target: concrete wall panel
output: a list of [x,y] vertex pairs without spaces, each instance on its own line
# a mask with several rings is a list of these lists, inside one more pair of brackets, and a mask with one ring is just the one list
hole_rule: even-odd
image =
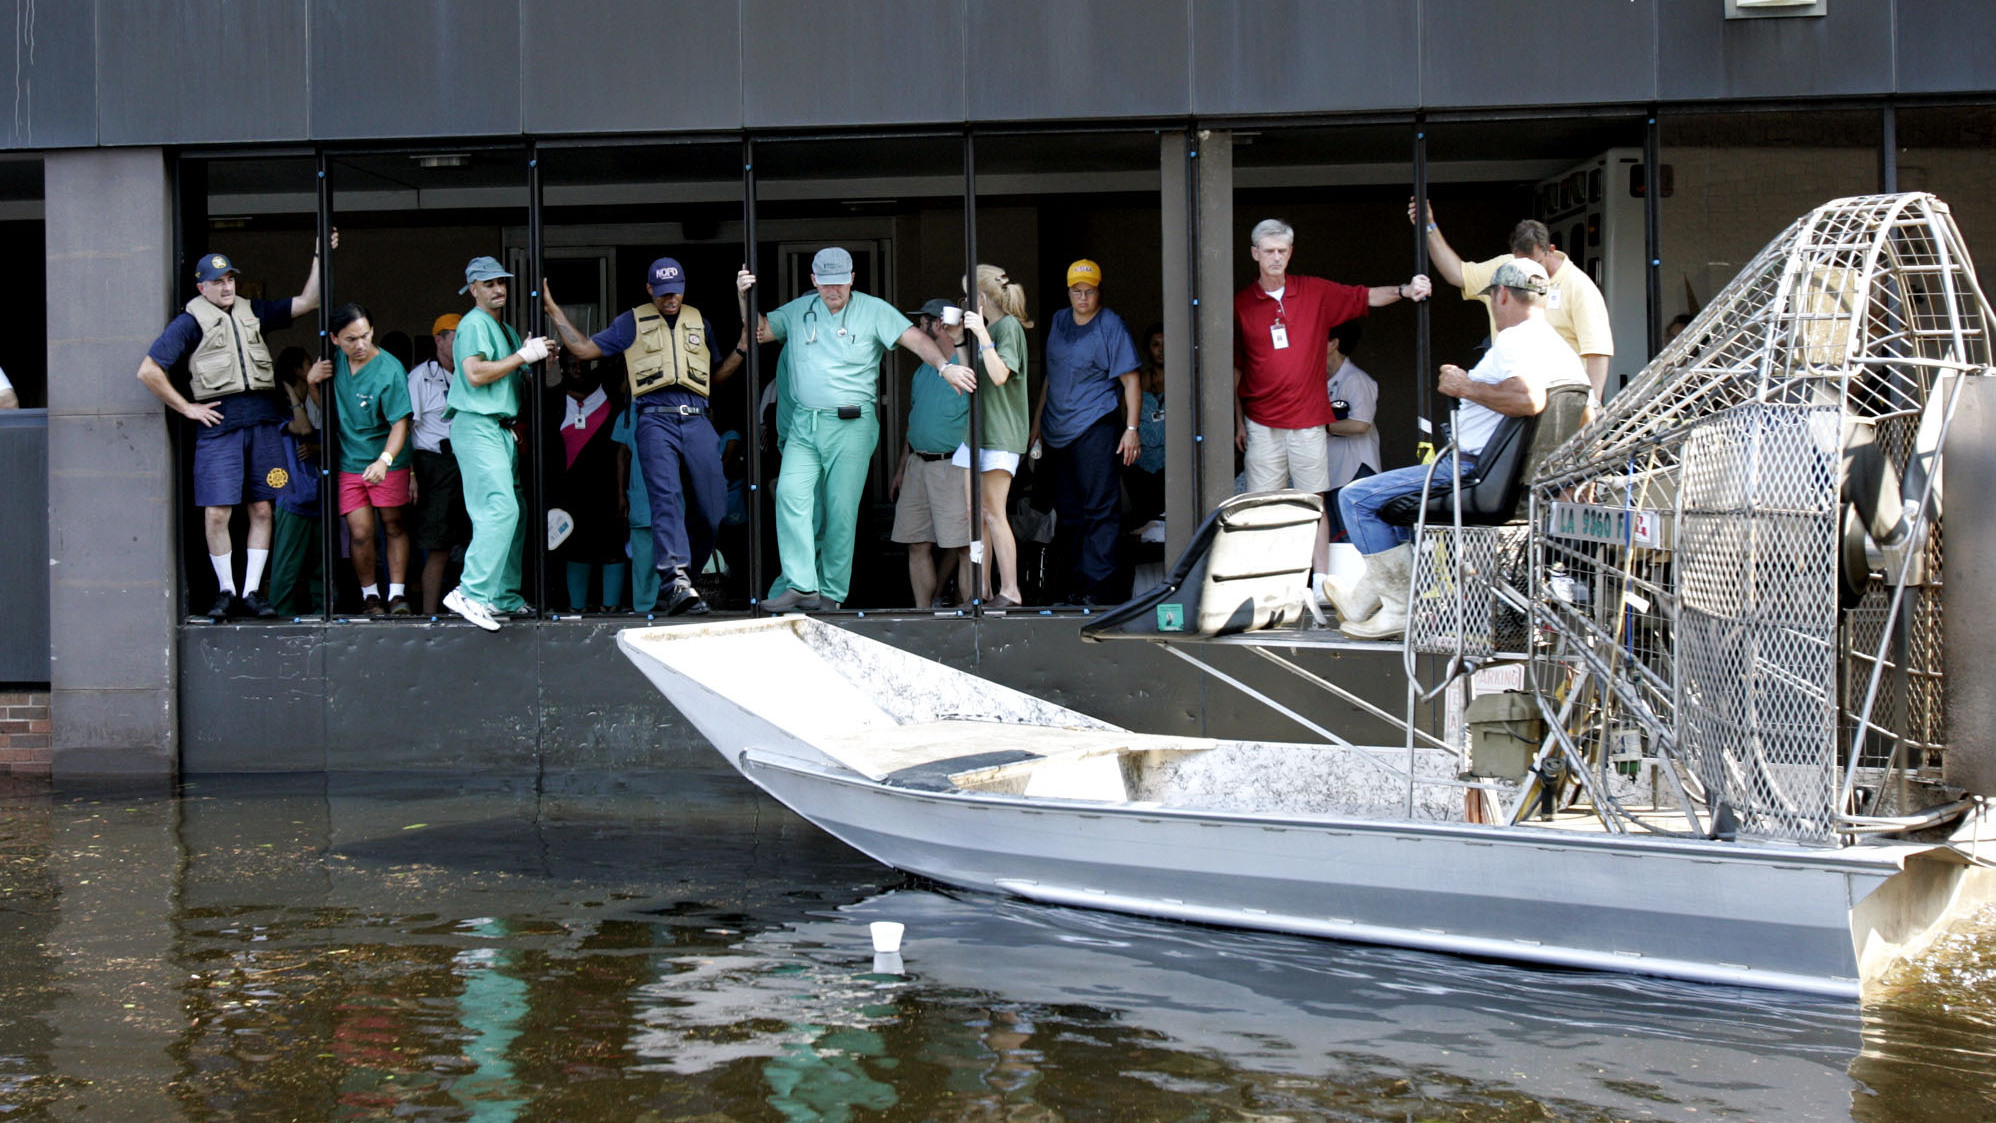
[[189,773],[325,772],[327,767],[326,691],[323,629],[319,626],[246,624],[184,627],[180,635],[182,743],[182,768]]
[[68,147],[94,144],[97,140],[95,43],[97,7],[95,0],[68,0],[62,3],[37,5],[21,4],[15,10],[13,50],[0,50],[0,88],[16,93],[0,131],[0,148]]
[[1371,0],[1193,0],[1193,109],[1200,114],[1249,114],[1411,108],[1419,103],[1419,34],[1416,5],[1381,4]]
[[522,129],[520,17],[517,6],[481,0],[315,0],[311,8],[312,135],[324,139],[518,134]]
[[158,149],[57,151],[45,158],[49,351],[49,504],[50,598],[53,775],[58,779],[107,772],[160,777],[170,775],[177,757],[173,468],[162,408],[133,378],[139,357],[164,321],[172,242],[166,164]]
[[[1655,97],[1654,69],[1656,0],[1620,0],[1611,4],[1586,0],[1428,0],[1421,8],[1421,100],[1430,107],[1494,106],[1645,101]],[[1703,5],[1714,16],[1722,10],[1718,0]]]
[[1654,0],[1659,5],[1658,96],[1664,100],[1844,96],[1888,92],[1893,84],[1891,0],[1837,0],[1823,17],[1726,20],[1717,0]]
[[956,62],[963,54],[962,8],[915,0],[876,0],[872,4],[827,5],[809,0],[740,0],[743,44],[742,107],[744,123],[753,127],[850,126],[962,121],[965,117],[964,78]]
[[211,143],[302,139],[309,136],[309,89],[312,75],[307,56],[307,0],[98,0],[96,54],[97,140],[110,145]]
[[1099,0],[1083,5],[1052,0],[1016,0],[1006,4],[971,4],[967,72],[970,117],[977,120],[1014,120],[1038,118],[1106,118],[1184,114],[1192,107],[1185,62],[1190,43],[1189,0]]
[[527,131],[538,134],[721,129],[738,128],[742,122],[742,77],[739,5],[683,0],[602,0],[585,6],[554,0],[521,0],[527,48],[523,53]]
[[1897,26],[1893,41],[1898,51],[1895,72],[1897,90],[1906,93],[1936,93],[1996,89],[1996,53],[1986,49],[1965,49],[1965,45],[1996,43],[1996,5],[1982,0],[1896,0]]

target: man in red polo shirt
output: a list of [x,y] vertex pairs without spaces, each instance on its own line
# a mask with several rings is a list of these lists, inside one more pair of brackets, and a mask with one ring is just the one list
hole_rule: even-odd
[[[1289,486],[1322,494],[1330,492],[1327,426],[1335,419],[1324,380],[1328,337],[1334,327],[1402,299],[1423,300],[1432,292],[1429,278],[1417,274],[1401,286],[1356,286],[1287,273],[1294,245],[1294,228],[1279,219],[1265,219],[1251,230],[1251,253],[1260,275],[1235,297],[1236,446],[1245,451],[1247,491],[1267,491]],[[1325,571],[1329,523],[1321,531],[1316,569]]]

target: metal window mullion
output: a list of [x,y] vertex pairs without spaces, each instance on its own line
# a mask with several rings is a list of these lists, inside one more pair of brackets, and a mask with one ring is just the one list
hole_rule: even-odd
[[[745,387],[745,431],[748,436],[746,496],[749,528],[748,597],[752,614],[758,610],[765,586],[762,580],[763,535],[762,530],[763,483],[762,444],[760,345],[757,335],[760,284],[747,292],[744,330],[748,338]],[[756,191],[754,137],[745,133],[741,139],[741,189],[743,204],[743,261],[750,274],[757,274]]]
[[[527,540],[535,544],[540,563],[536,566],[534,612],[537,620],[549,616],[548,575],[552,558],[546,546],[546,503],[544,461],[543,377],[535,373],[531,365],[523,369],[531,388],[524,410],[529,428],[526,441],[520,443],[532,460],[529,468],[533,485],[529,507],[535,518],[521,512],[528,526]],[[530,337],[540,337],[546,332],[545,313],[540,299],[539,282],[543,269],[543,232],[542,181],[538,159],[538,142],[529,141],[527,150],[528,202],[528,277],[524,286],[530,294],[527,316]]]
[[[339,449],[336,396],[329,380],[322,390],[318,492],[322,530],[321,618],[329,622],[335,614],[340,515],[338,511],[337,476],[336,468]],[[319,359],[331,359],[330,321],[334,289],[334,257],[330,243],[333,224],[331,156],[323,147],[316,151],[316,237],[320,260],[320,299],[316,316]]]
[[[985,532],[982,491],[981,452],[982,423],[980,393],[971,393],[969,402],[966,442],[969,453],[969,500],[971,579],[972,588],[959,594],[971,604],[973,617],[983,615],[983,592],[985,568],[993,564]],[[963,162],[965,222],[964,235],[966,301],[973,310],[978,306],[976,269],[978,261],[974,133],[967,128],[963,135]],[[972,368],[974,374],[983,371],[982,355],[977,353],[973,343]]]

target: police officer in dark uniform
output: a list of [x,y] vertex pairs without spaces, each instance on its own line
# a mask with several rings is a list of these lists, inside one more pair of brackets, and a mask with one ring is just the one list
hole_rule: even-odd
[[569,353],[582,361],[622,353],[634,417],[637,458],[651,502],[654,563],[659,572],[662,603],[667,615],[704,614],[709,609],[694,587],[694,577],[706,565],[727,506],[727,488],[717,435],[710,419],[710,390],[738,370],[746,355],[746,335],[718,368],[714,366],[707,322],[698,310],[684,303],[685,273],[676,259],[659,258],[646,273],[650,302],[621,313],[607,328],[587,338],[574,328],[542,280],[543,306]]
[[[273,539],[273,502],[288,480],[280,431],[290,419],[291,406],[274,379],[273,362],[262,333],[288,327],[294,319],[317,310],[320,299],[320,260],[315,250],[308,278],[300,294],[288,299],[242,301],[236,295],[238,270],[225,254],[206,254],[196,264],[197,295],[173,318],[140,362],[137,377],[171,410],[198,424],[194,455],[194,502],[205,509],[205,540],[218,583],[218,593],[207,615],[218,621],[237,611],[267,618],[277,614],[259,590]],[[235,506],[245,499],[249,501],[246,563],[241,596],[237,596],[229,523]],[[191,401],[175,387],[167,372],[187,359]],[[336,231],[329,244],[339,245]]]

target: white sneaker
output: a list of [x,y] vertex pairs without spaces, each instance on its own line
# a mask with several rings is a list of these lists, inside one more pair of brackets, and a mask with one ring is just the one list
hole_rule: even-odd
[[442,601],[443,607],[469,621],[486,631],[497,631],[501,626],[500,622],[487,607],[463,594],[459,586],[446,594]]

